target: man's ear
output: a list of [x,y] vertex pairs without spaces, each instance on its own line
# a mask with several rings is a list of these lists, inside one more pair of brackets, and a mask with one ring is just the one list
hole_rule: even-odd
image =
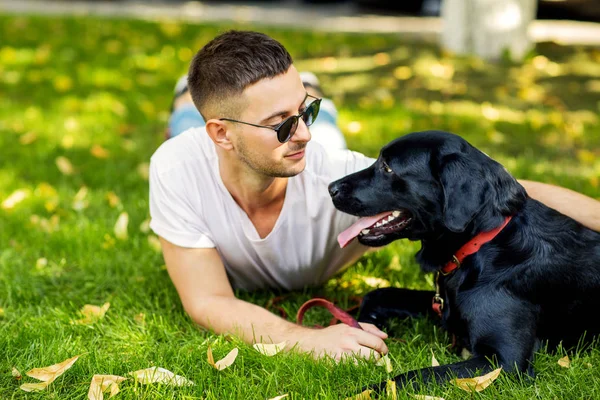
[[443,191],[444,202],[443,209],[443,220],[444,224],[450,231],[457,232],[463,232],[467,226],[485,205],[487,196],[486,193],[489,189],[488,181],[475,161],[473,160],[464,153],[455,153],[443,157],[440,167],[440,181]]
[[223,121],[216,119],[210,119],[206,122],[206,126],[205,128],[209,136],[216,145],[226,150],[233,150],[233,144],[229,137],[229,132],[227,124]]

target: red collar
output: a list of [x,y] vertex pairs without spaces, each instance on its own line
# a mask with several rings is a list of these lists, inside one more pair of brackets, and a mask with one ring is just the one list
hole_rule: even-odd
[[440,271],[442,275],[447,275],[459,268],[466,257],[475,253],[479,250],[481,246],[494,239],[511,220],[513,216],[508,216],[505,220],[502,225],[490,231],[481,233],[477,235],[459,249],[451,261],[448,262]]

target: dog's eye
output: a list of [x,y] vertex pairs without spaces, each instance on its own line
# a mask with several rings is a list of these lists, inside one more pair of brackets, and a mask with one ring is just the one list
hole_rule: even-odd
[[382,168],[385,172],[390,173],[392,173],[393,172],[391,168],[384,162],[382,162]]

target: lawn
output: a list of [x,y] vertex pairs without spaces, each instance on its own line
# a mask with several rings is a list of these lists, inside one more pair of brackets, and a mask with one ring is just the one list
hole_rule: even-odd
[[[153,366],[163,367],[195,382],[195,386],[139,385],[130,380],[121,384],[120,399],[265,399],[289,393],[291,399],[339,399],[358,392],[361,386],[388,378],[386,371],[368,362],[335,364],[292,353],[266,357],[236,340],[202,331],[186,317],[166,271],[155,237],[148,229],[148,159],[162,140],[174,83],[184,71],[194,52],[217,33],[236,26],[76,18],[0,17],[0,327],[0,398],[85,399],[93,374],[124,374]],[[351,148],[375,157],[381,145],[407,132],[433,128],[457,132],[503,164],[517,177],[558,184],[598,198],[600,194],[600,48],[539,44],[523,64],[487,64],[476,58],[460,58],[445,54],[432,44],[408,41],[396,35],[358,35],[262,29],[284,43],[300,68],[315,71],[340,110],[340,124]],[[450,384],[421,392],[450,399],[474,398],[487,399],[600,399],[600,351],[594,347],[570,353],[571,369],[556,364],[566,351],[540,352],[534,364],[538,375],[533,381],[503,375],[484,391],[473,396]],[[286,294],[281,305],[292,317],[302,302],[320,293],[345,306],[372,288],[385,285],[432,289],[432,276],[421,274],[413,258],[420,245],[402,241],[369,255],[322,287]],[[406,341],[388,341],[394,374],[431,364],[431,350],[442,364],[461,359],[451,351],[449,336],[437,328],[433,320],[397,322],[391,334]],[[15,367],[22,372],[59,362],[82,353],[73,367],[41,393],[24,393],[18,386],[33,378],[15,379],[10,372]],[[102,305],[108,301],[111,305],[103,319],[89,324],[75,323],[84,304]],[[218,360],[236,346],[240,352],[233,366],[219,372],[207,363],[206,354],[209,344]],[[262,292],[239,296],[263,305],[280,293]],[[307,324],[325,323],[329,318],[322,312],[310,311]],[[126,234],[113,228],[123,212],[129,217]]]

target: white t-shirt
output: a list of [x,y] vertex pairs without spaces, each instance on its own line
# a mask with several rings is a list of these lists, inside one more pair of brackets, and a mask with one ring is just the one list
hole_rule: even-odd
[[371,165],[374,160],[352,151],[342,150],[328,153],[320,144],[311,142],[307,145],[305,170],[296,176],[289,178],[282,210],[273,229],[265,238],[261,239],[246,213],[239,207],[225,187],[220,176],[215,146],[203,128],[192,128],[162,144],[151,158],[150,177],[150,226],[155,233],[176,245],[187,248],[216,248],[225,266],[232,287],[248,290],[267,288],[295,289],[321,284],[367,249],[355,241],[342,250],[337,243],[337,235],[358,219],[336,210],[328,193],[328,184],[341,177]]

